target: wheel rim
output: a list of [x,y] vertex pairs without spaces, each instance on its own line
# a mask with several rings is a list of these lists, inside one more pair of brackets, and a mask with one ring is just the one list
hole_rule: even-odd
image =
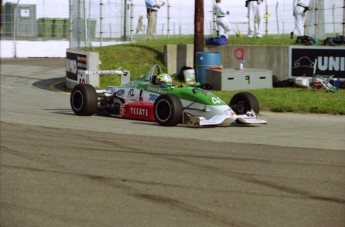
[[246,105],[247,107],[246,103],[247,105],[246,101],[239,101],[236,105],[236,109],[238,113],[243,114],[245,114],[246,110]]
[[170,118],[171,112],[171,107],[170,103],[164,100],[160,100],[157,105],[156,108],[157,118],[161,121],[165,121]]
[[82,108],[83,104],[83,96],[81,92],[80,91],[76,91],[73,93],[72,100],[72,104],[75,110],[80,110]]

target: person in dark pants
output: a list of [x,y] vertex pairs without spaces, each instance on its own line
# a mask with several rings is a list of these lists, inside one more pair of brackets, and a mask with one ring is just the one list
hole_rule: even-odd
[[156,0],[145,0],[146,5],[148,22],[147,29],[147,34],[146,39],[149,40],[156,38],[156,30],[157,14],[158,10],[164,5],[165,5],[165,2],[159,2]]

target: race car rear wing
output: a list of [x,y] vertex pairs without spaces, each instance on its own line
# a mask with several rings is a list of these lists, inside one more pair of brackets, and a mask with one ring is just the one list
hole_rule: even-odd
[[114,74],[121,75],[121,85],[130,82],[130,72],[126,70],[78,70],[78,74],[77,83],[80,84],[90,84],[94,86],[97,85],[99,85],[99,75],[107,75]]

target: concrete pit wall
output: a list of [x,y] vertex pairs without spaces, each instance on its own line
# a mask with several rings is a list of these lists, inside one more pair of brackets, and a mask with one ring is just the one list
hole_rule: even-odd
[[[284,80],[288,78],[289,68],[289,46],[234,46],[222,45],[212,46],[208,45],[204,47],[204,52],[220,52],[221,54],[223,68],[239,68],[239,58],[244,57],[244,68],[251,68],[272,70],[272,74],[277,76],[278,80]],[[169,74],[178,74],[183,66],[188,66],[193,67],[194,57],[194,44],[182,44],[176,45],[170,44],[165,46],[165,61]]]

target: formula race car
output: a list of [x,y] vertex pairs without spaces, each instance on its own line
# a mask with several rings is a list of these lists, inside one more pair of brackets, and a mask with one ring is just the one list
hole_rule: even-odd
[[[160,126],[177,126],[179,123],[198,127],[205,126],[229,126],[234,123],[245,124],[266,124],[267,121],[255,118],[259,111],[259,105],[258,101],[254,95],[248,92],[241,92],[232,97],[229,105],[209,91],[193,86],[175,86],[170,76],[161,72],[159,65],[153,65],[147,75],[133,81],[127,80],[127,82],[119,86],[109,86],[104,90],[96,90],[91,84],[77,84],[73,89],[70,96],[70,101],[71,107],[76,115],[87,116],[98,114],[128,119],[133,119],[157,122]],[[126,71],[122,72],[126,77]]]

